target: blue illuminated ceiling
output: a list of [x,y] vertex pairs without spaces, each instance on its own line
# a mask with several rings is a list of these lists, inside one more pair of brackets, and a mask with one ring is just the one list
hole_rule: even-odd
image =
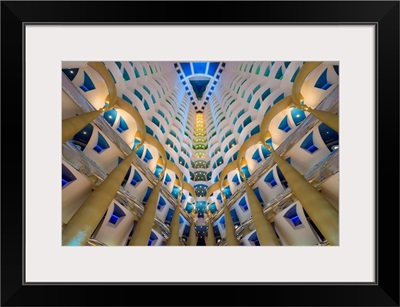
[[196,75],[206,75],[210,77],[214,77],[217,71],[218,65],[219,67],[220,62],[182,62],[180,63],[179,63],[182,69],[185,76],[188,77]]
[[205,197],[206,195],[206,193],[208,186],[203,184],[198,184],[194,186],[194,187],[196,194],[197,197]]
[[196,110],[203,110],[208,103],[223,70],[226,64],[222,62],[181,62],[174,64],[176,70],[182,83],[184,86]]
[[197,201],[196,204],[196,208],[198,213],[203,213],[203,215],[206,211],[206,201]]
[[201,80],[195,80],[189,79],[190,84],[191,84],[197,98],[197,99],[201,100],[208,84],[209,83],[209,79]]

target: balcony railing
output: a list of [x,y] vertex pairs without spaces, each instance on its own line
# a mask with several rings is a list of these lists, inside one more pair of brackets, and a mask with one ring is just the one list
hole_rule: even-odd
[[[63,89],[70,97],[83,111],[88,112],[95,110],[91,103],[84,97],[66,75],[62,73],[62,85]],[[102,116],[97,116],[94,122],[107,136],[125,155],[129,155],[133,151],[120,136],[116,133]],[[93,161],[83,155],[87,158],[81,157],[80,167],[77,169],[74,165],[73,159],[67,159],[70,164],[74,166],[77,170],[81,171],[89,177],[93,175],[99,179],[104,180],[107,174]],[[158,179],[141,159],[136,155],[133,160],[133,164],[139,169],[153,185],[157,185]],[[176,199],[167,188],[164,184],[161,187],[161,192],[166,199],[174,206],[176,207],[177,203]],[[180,212],[187,220],[191,220],[187,213],[179,206]],[[125,192],[119,192],[127,197],[127,203],[132,203],[128,200],[131,196],[126,190]],[[140,209],[138,208],[141,214],[144,211],[142,204]],[[64,146],[63,148],[63,155],[64,153]],[[96,165],[96,167],[92,166]]]
[[[306,173],[304,174],[304,178],[310,182],[314,187],[318,187],[320,185],[328,178],[332,175],[336,174],[339,170],[339,154],[338,149],[332,152]],[[263,209],[264,215],[268,216],[270,219],[277,214],[283,210],[288,206],[294,202],[293,196],[290,186],[283,191],[273,199],[266,204],[265,204]],[[248,227],[250,227],[250,229],[254,229],[253,221],[251,217],[236,229],[236,236],[240,236],[243,231]]]
[[[316,117],[310,115],[300,124],[296,130],[296,133],[291,134],[276,150],[279,155],[283,155],[287,152],[305,136],[319,121]],[[269,157],[259,164],[258,167],[248,179],[249,186],[252,186],[266,173],[275,165],[275,163],[271,155]],[[338,105],[339,97],[339,92],[337,86],[330,94],[330,95],[321,102],[316,109],[321,110],[334,112]],[[227,201],[228,208],[231,208],[236,202],[245,192],[246,189],[244,184],[241,184],[240,186],[232,195]],[[223,210],[221,210],[214,214],[213,220],[215,221],[223,214]]]

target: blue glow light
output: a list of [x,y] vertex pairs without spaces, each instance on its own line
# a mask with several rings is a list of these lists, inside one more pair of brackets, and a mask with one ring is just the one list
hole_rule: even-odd
[[206,70],[207,62],[194,62],[193,65],[194,73],[197,74],[205,74]]
[[85,92],[90,91],[95,89],[96,88],[93,82],[85,70],[84,75],[84,83],[79,87]]

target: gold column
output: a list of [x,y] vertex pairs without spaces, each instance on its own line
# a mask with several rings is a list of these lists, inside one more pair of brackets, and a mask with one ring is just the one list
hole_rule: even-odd
[[103,78],[107,86],[109,94],[105,99],[109,101],[109,105],[104,107],[99,110],[85,113],[81,115],[63,120],[62,123],[62,144],[63,144],[70,139],[77,133],[87,125],[100,114],[113,107],[116,101],[116,87],[108,70],[102,62],[88,62],[88,65],[97,71]]
[[194,189],[190,184],[185,181],[183,181],[182,188],[182,189],[188,191],[193,197],[197,194],[196,193]]
[[246,187],[246,192],[250,207],[252,217],[259,241],[261,246],[279,246],[280,244],[273,228],[271,224],[268,219],[264,216],[262,207],[252,189],[249,185],[245,176],[243,175],[245,187]]
[[224,207],[225,220],[226,232],[226,241],[228,246],[238,246],[239,244],[236,238],[235,230],[232,218],[228,208],[227,209],[225,198],[223,195],[224,201],[223,205]]
[[139,136],[142,140],[144,143],[147,134],[145,128],[145,124],[143,119],[139,112],[135,109],[133,105],[129,104],[128,102],[123,99],[117,96],[116,101],[116,102],[120,108],[124,110],[129,114],[132,116],[136,123],[137,129],[140,135]]
[[162,180],[159,180],[153,190],[145,206],[144,212],[136,226],[132,235],[131,239],[129,243],[130,246],[147,246],[151,233],[153,227],[154,219],[159,198],[161,184]]
[[299,71],[293,84],[292,91],[293,100],[295,105],[298,106],[300,105],[301,95],[301,90],[304,83],[309,74],[317,67],[324,62],[307,62],[302,65],[302,66]]
[[312,115],[314,116],[320,121],[327,125],[334,130],[339,133],[339,119],[337,114],[334,114],[326,111],[316,110],[311,108],[307,106],[303,106],[302,109],[308,112]]
[[105,65],[101,62],[88,62],[87,64],[99,73],[104,80],[106,84],[109,94],[108,96],[109,100],[109,108],[111,108],[115,105],[117,96],[117,90],[115,84],[111,75],[109,71]]
[[68,223],[62,234],[62,239],[63,245],[85,245],[87,241],[90,237],[94,230],[101,220],[108,207],[115,196],[128,170],[131,166],[131,163],[136,153],[132,152],[129,156],[126,157],[90,195],[81,206]]
[[207,188],[206,198],[209,198],[213,192],[214,192],[220,189],[220,183],[221,182],[217,181]]
[[312,220],[327,240],[330,245],[339,245],[339,228],[338,211],[321,195],[319,191],[310,184],[301,174],[279,155],[269,146],[267,146],[270,151],[273,158],[279,167],[293,193],[298,199]]
[[207,241],[207,245],[210,246],[215,246],[216,244],[216,242],[214,234],[213,227],[212,216],[210,211],[207,207],[208,215],[208,224]]
[[166,167],[169,160],[167,160],[166,153],[163,147],[159,141],[153,136],[149,134],[146,134],[146,142],[151,145],[155,147],[159,152],[160,156],[161,155],[163,162],[163,167],[164,169],[162,174],[164,175],[165,172],[167,167]]
[[219,190],[220,190],[223,201],[224,212],[225,216],[225,223],[226,239],[227,245],[237,246],[239,244],[236,238],[236,235],[234,226],[232,218],[230,213],[227,207],[227,203],[225,194],[222,191],[222,187],[230,184],[226,178],[224,181],[225,175],[226,177],[229,173],[237,168],[237,161],[235,160],[231,162],[222,170],[220,177],[219,184]]
[[180,225],[179,221],[180,215],[180,202],[182,193],[182,189],[178,196],[177,202],[173,216],[170,227],[170,235],[167,241],[167,245],[170,246],[178,246],[179,244],[179,231]]
[[[190,229],[189,240],[189,242],[188,242],[190,246],[196,246],[197,244],[197,239],[195,227],[194,215],[193,213],[192,219],[193,217]],[[193,210],[195,210],[194,208]]]
[[[292,96],[287,96],[272,106],[270,110],[266,113],[261,122],[260,127],[260,137],[259,137],[262,143],[264,143],[267,138],[271,137],[271,135],[269,131],[269,127],[270,123],[275,116],[289,107],[293,103]],[[250,138],[246,141],[246,142],[250,140]]]
[[93,120],[103,112],[107,109],[105,107],[101,109],[96,111],[95,111],[84,113],[80,115],[62,120],[62,144],[73,138],[76,133],[77,133],[85,127]]
[[308,62],[304,63],[296,77],[292,89],[292,97],[294,105],[298,108],[300,108],[308,112],[313,115],[321,121],[337,132],[339,132],[339,122],[338,115],[331,113],[327,111],[314,110],[306,105],[302,105],[301,102],[303,99],[301,92],[302,87],[306,79],[311,72],[323,62]]

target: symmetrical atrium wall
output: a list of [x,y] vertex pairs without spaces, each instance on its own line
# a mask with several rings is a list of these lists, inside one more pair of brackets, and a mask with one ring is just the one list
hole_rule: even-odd
[[339,245],[338,211],[339,179],[338,95],[339,65],[333,62],[111,62],[64,62],[62,73],[62,227],[63,245],[335,245]]

